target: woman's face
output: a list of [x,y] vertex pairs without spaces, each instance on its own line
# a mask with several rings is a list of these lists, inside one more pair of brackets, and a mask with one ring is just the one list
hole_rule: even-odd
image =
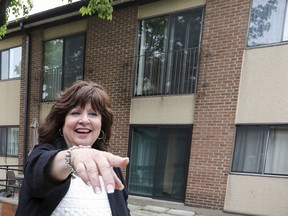
[[100,133],[101,129],[101,115],[97,111],[92,109],[91,103],[87,103],[83,109],[79,106],[74,108],[68,112],[65,118],[65,122],[63,128],[63,136],[66,141],[68,146],[70,147],[74,145],[79,146],[79,145],[88,146],[92,146],[98,137]]

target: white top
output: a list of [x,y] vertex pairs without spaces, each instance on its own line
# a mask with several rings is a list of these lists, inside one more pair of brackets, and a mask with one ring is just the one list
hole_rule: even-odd
[[104,185],[103,181],[102,176],[99,177],[101,184],[102,192],[98,194],[94,193],[92,186],[89,186],[84,183],[81,178],[76,175],[72,174],[70,186],[68,191],[51,215],[52,216],[93,216],[112,216],[112,215],[108,198]]

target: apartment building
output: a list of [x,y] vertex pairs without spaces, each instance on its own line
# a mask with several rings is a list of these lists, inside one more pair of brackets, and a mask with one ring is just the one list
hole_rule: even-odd
[[1,164],[24,163],[32,146],[29,137],[31,130],[30,125],[35,118],[41,123],[58,93],[77,79],[90,79],[104,86],[111,97],[115,115],[111,151],[116,154],[130,157],[130,163],[125,172],[129,190],[133,195],[183,203],[189,206],[216,209],[248,215],[288,215],[288,204],[285,199],[288,195],[288,113],[286,109],[288,103],[286,82],[288,78],[286,54],[288,50],[288,17],[287,0],[221,0],[217,1],[209,0],[123,0],[114,2],[113,21],[98,20],[97,16],[83,17],[77,11],[83,3],[78,2],[33,15],[26,19],[10,23],[7,35],[0,41],[1,71],[0,93],[3,103],[0,108]]

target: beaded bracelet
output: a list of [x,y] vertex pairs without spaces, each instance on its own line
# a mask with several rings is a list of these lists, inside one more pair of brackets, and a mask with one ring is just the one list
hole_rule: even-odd
[[68,149],[67,150],[65,156],[65,168],[67,168],[71,169],[71,172],[75,173],[74,167],[72,166],[71,159],[71,152],[76,149],[85,148],[92,148],[89,146],[84,146],[80,145],[78,146],[73,146]]

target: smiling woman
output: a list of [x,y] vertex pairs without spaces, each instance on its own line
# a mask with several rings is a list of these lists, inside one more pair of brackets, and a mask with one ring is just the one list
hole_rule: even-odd
[[108,142],[111,136],[111,130],[113,122],[113,116],[110,99],[103,87],[93,82],[78,80],[58,96],[43,124],[39,127],[39,138],[40,144],[36,146],[30,154],[24,170],[24,178],[19,197],[19,203],[16,216],[53,215],[53,216],[78,215],[129,216],[130,212],[127,206],[128,193],[125,186],[125,182],[119,167],[124,167],[128,164],[129,159],[116,156],[107,152],[109,146]]

